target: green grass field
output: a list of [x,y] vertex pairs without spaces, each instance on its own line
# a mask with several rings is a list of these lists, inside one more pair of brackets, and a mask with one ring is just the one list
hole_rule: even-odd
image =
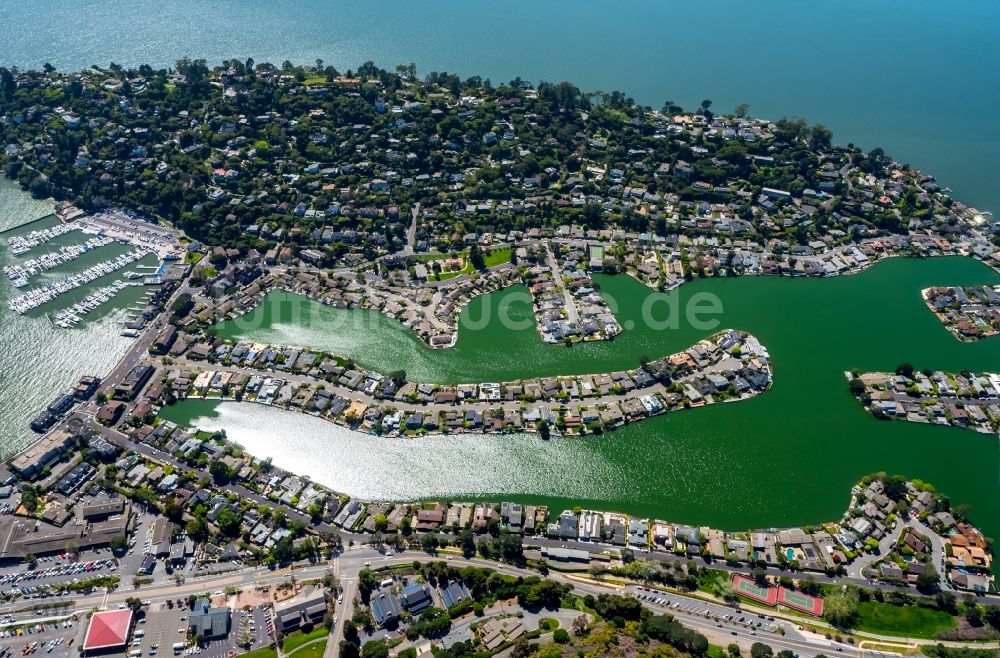
[[896,606],[875,601],[866,601],[859,604],[855,630],[881,634],[930,639],[936,639],[941,631],[955,628],[955,618],[945,612],[912,606]]
[[441,272],[439,276],[439,280],[444,281],[456,277],[460,275],[469,274],[474,271],[470,262],[467,259],[461,269],[445,272]]
[[328,643],[328,639],[323,639],[307,646],[302,647],[298,649],[291,655],[295,658],[322,658]]
[[511,247],[505,247],[492,250],[484,255],[484,261],[487,268],[493,267],[510,261]]
[[277,650],[271,647],[263,647],[241,655],[240,658],[277,658]]
[[282,644],[282,649],[284,653],[289,653],[302,645],[315,639],[327,636],[329,632],[325,625],[321,625],[313,629],[311,633],[306,634],[299,632],[292,633],[285,637]]

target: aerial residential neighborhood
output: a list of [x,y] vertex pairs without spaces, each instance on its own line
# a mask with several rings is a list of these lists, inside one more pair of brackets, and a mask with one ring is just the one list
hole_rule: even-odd
[[[800,443],[823,443],[824,407],[843,395],[842,364],[785,381],[772,337],[824,350],[823,338],[796,334],[795,316],[811,313],[856,343],[830,353],[846,360],[865,337],[842,326],[845,300],[874,296],[860,284],[837,298],[832,288],[796,288],[798,303],[784,317],[757,299],[766,321],[731,324],[719,296],[731,279],[848,281],[907,259],[1000,267],[1000,223],[961,201],[934,178],[878,149],[836,145],[824,125],[752,117],[745,105],[722,115],[705,99],[693,112],[668,101],[659,110],[619,93],[586,92],[568,82],[493,81],[434,72],[418,78],[415,66],[350,68],[232,59],[210,68],[204,59],[176,60],[174,67],[0,68],[0,164],[22,202],[49,203],[54,215],[3,238],[4,273],[10,281],[6,307],[28,342],[88,340],[85,331],[105,331],[106,364],[66,381],[66,354],[55,348],[31,368],[51,373],[0,464],[0,656],[364,658],[671,656],[672,658],[813,658],[847,652],[860,658],[922,653],[932,658],[986,658],[1000,636],[1000,596],[997,595],[990,530],[994,500],[973,507],[913,475],[867,474],[861,468],[884,454],[851,455],[853,448],[822,444],[852,460],[849,470],[797,453]],[[176,406],[200,401],[312,420],[373,443],[369,463],[330,466],[381,477],[387,459],[379,447],[440,450],[431,468],[448,478],[477,470],[454,458],[460,440],[483,441],[494,470],[515,470],[505,442],[520,441],[548,479],[569,481],[552,496],[553,482],[359,496],[240,444],[239,432],[170,419]],[[1000,426],[1000,374],[918,369],[903,362],[894,372],[843,371],[849,390],[875,419],[972,428],[994,443]],[[997,285],[930,287],[921,292],[928,309],[962,342],[995,335]],[[772,410],[770,437],[749,434],[731,410],[767,406],[783,386],[809,394],[790,432],[779,420],[790,410]],[[824,471],[787,509],[767,509],[745,493],[763,487],[776,499],[806,462]],[[506,335],[468,347],[468,333],[495,326],[529,332],[534,357],[507,349]],[[654,483],[607,467],[609,446],[645,461]],[[683,423],[706,416],[715,453],[683,450],[684,436],[704,437]],[[309,336],[301,309],[375,324],[323,327]],[[378,321],[405,333],[402,352],[368,342]],[[788,472],[760,479],[753,463],[782,451]],[[728,489],[741,517],[694,494]],[[477,368],[426,364],[462,353]],[[942,430],[942,461],[963,453]],[[11,380],[2,392],[30,393],[36,382]],[[613,287],[625,283],[647,295],[617,299]],[[573,448],[579,472],[551,457]],[[857,428],[878,424],[855,405]],[[296,309],[290,323],[272,313],[283,304]],[[627,489],[621,501],[590,485]]]

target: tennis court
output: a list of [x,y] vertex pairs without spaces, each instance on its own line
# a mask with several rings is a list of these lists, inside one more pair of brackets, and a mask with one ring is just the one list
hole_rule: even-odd
[[788,589],[784,587],[779,587],[777,599],[778,603],[809,614],[821,617],[824,607],[823,598],[815,597],[797,591]]
[[776,588],[768,586],[764,587],[758,585],[751,579],[739,574],[734,574],[733,579],[734,589],[741,595],[766,604],[772,606],[776,605],[778,597],[778,593]]

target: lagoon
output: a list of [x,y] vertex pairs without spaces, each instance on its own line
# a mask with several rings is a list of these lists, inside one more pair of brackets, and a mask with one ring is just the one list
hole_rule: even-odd
[[[978,262],[966,258],[906,259],[897,257],[856,275],[816,280],[756,277],[702,280],[681,286],[681,303],[699,292],[718,296],[723,308],[719,325],[750,331],[770,350],[775,379],[774,388],[752,400],[649,419],[599,437],[557,439],[547,443],[529,435],[441,437],[432,439],[381,439],[343,430],[323,420],[253,404],[187,400],[164,410],[163,417],[209,429],[225,428],[229,438],[281,466],[308,473],[331,488],[370,499],[513,497],[526,502],[545,502],[557,509],[578,504],[730,529],[806,524],[840,517],[851,486],[864,473],[882,470],[932,482],[957,502],[972,503],[974,519],[988,535],[1000,530],[1000,444],[997,437],[960,429],[877,421],[848,393],[843,371],[891,369],[907,360],[920,368],[1000,370],[1000,342],[959,343],[925,307],[918,292],[926,286],[1000,282],[999,275]],[[458,344],[451,350],[428,350],[406,329],[373,311],[339,311],[287,293],[272,293],[251,320],[228,321],[217,328],[222,336],[324,348],[354,359],[363,366],[384,371],[404,369],[411,380],[432,382],[497,381],[530,376],[600,372],[637,366],[640,354],[656,357],[681,349],[710,333],[684,326],[675,331],[655,331],[641,322],[641,306],[651,291],[630,278],[601,276],[598,281],[626,331],[612,342],[565,347],[542,344],[533,326],[511,332],[495,320],[505,304],[513,317],[531,310],[515,288],[475,299],[462,313]],[[494,319],[479,329],[471,329],[486,312]]]

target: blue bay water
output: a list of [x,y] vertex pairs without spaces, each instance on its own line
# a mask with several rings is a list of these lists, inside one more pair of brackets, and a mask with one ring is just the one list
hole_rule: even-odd
[[985,210],[1000,211],[1000,188],[994,184],[1000,165],[1000,141],[994,125],[1000,113],[1000,50],[994,39],[1000,20],[1000,3],[987,1],[865,0],[679,2],[672,0],[635,0],[631,2],[520,0],[492,2],[450,0],[357,2],[334,0],[43,0],[21,2],[0,2],[0,65],[80,67],[107,63],[170,65],[184,55],[215,63],[231,57],[312,63],[318,57],[343,70],[369,59],[391,70],[398,63],[416,63],[420,74],[440,69],[504,82],[518,76],[528,80],[571,80],[586,90],[621,90],[642,103],[659,107],[667,99],[691,109],[707,97],[718,111],[729,112],[739,103],[749,103],[756,117],[800,116],[832,127],[838,142],[885,148],[892,155],[937,176],[960,200]]

